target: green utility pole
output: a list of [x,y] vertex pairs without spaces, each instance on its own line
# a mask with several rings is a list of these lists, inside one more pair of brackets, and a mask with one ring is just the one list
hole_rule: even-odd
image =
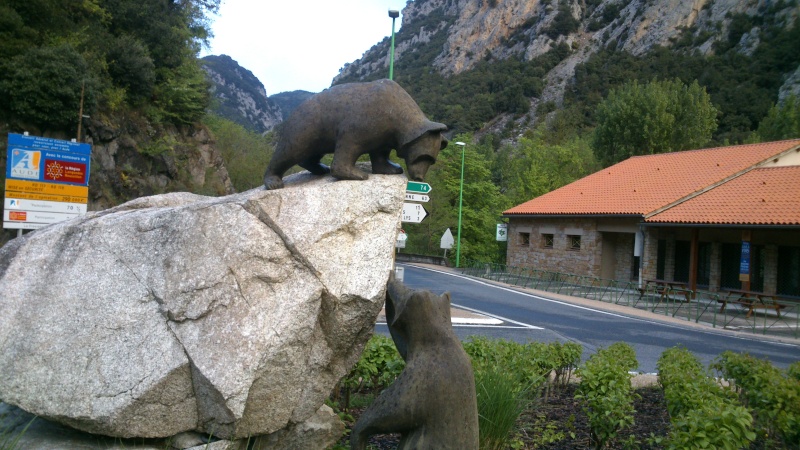
[[461,233],[462,215],[463,193],[464,169],[464,161],[465,143],[461,142],[456,142],[455,144],[461,147],[462,151],[461,166],[460,187],[459,194],[459,200],[457,240],[456,243],[457,247],[456,256],[456,268],[460,268],[460,251]]
[[395,10],[389,10],[388,13],[392,20],[392,24],[391,45],[390,54],[389,75],[389,79],[393,81],[393,68],[395,48],[395,20],[399,15],[399,11]]

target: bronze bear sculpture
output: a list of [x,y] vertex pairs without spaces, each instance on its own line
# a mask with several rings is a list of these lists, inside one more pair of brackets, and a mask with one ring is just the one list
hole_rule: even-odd
[[[430,165],[434,163],[440,150],[446,147],[447,141],[441,133],[447,130],[446,125],[428,120],[408,93],[394,81],[384,79],[372,82],[337,85],[313,96],[300,105],[281,126],[275,151],[264,174],[265,189],[278,189],[283,187],[282,176],[296,164],[316,175],[330,174],[336,178],[344,180],[365,180],[369,175],[354,166],[360,155],[369,154],[373,174],[401,174],[404,169],[389,160],[390,150],[395,149],[398,157],[405,159],[411,181],[422,181]],[[333,161],[330,167],[320,162],[324,155],[333,153]]]
[[470,360],[452,329],[451,322],[449,293],[438,296],[428,291],[413,291],[394,279],[387,286],[386,317],[393,340],[406,365],[402,373],[363,413],[352,430],[351,450],[364,450],[370,436],[376,434],[401,433],[398,450],[477,450],[479,446],[478,413],[474,377]]

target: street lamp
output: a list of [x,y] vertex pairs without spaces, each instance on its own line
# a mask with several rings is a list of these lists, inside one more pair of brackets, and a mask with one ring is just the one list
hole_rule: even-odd
[[395,10],[389,10],[388,13],[392,20],[392,30],[391,39],[390,56],[389,79],[393,81],[393,67],[395,47],[395,19],[399,17],[399,11]]
[[461,174],[460,179],[459,202],[458,218],[457,239],[456,264],[456,268],[460,268],[460,253],[461,231],[462,215],[463,193],[464,167],[464,162],[465,148],[466,144],[463,142],[455,142],[455,145],[461,146]]

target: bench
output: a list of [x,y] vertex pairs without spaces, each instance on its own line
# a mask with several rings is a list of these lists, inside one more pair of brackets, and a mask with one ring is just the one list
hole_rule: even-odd
[[671,294],[675,294],[682,295],[685,299],[686,302],[690,302],[692,292],[686,283],[677,281],[670,281],[655,279],[647,279],[642,287],[636,288],[640,293],[640,299],[649,291],[660,295],[660,301],[662,301]]
[[733,303],[741,305],[748,308],[747,318],[751,317],[756,308],[767,309],[775,309],[778,318],[780,318],[780,310],[788,306],[778,302],[779,297],[773,294],[766,294],[761,292],[757,292],[744,290],[727,289],[721,292],[726,295],[717,299],[722,305],[719,312],[723,312],[728,303]]

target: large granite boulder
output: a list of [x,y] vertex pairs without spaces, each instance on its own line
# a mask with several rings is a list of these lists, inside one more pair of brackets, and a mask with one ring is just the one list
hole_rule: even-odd
[[9,242],[0,251],[0,400],[43,417],[92,433],[123,437],[163,437],[189,430],[235,439],[295,429],[315,416],[334,385],[358,359],[383,303],[406,184],[404,176],[373,176],[365,181],[342,181],[298,175],[283,190],[266,191],[261,188],[217,199],[182,192],[138,199],[115,208],[54,225]]

